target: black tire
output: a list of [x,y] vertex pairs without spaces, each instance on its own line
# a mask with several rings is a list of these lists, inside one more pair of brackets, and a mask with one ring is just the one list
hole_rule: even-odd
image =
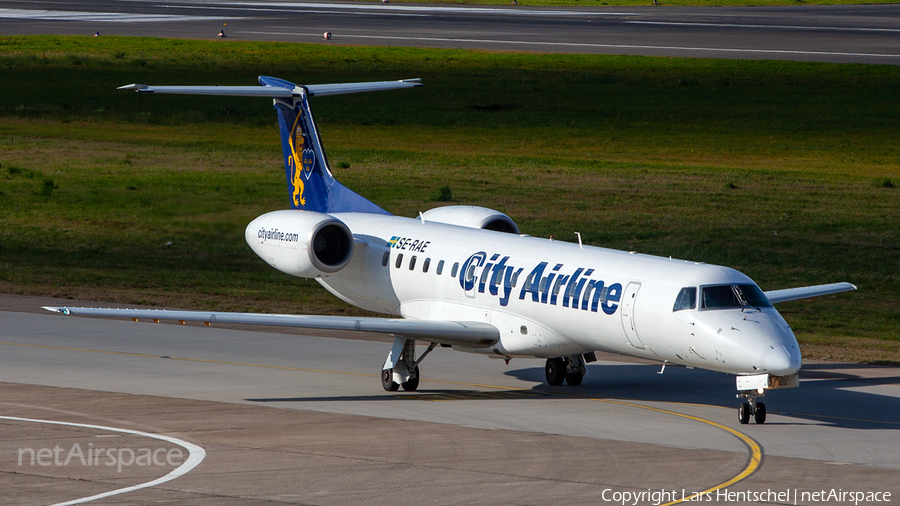
[[756,403],[756,410],[754,416],[755,423],[760,424],[764,424],[766,421],[766,406],[762,403]]
[[559,358],[553,358],[547,359],[545,367],[545,376],[548,384],[552,386],[558,386],[562,384],[566,376],[566,365],[563,359],[558,357]]
[[414,370],[410,375],[408,381],[402,383],[401,385],[404,391],[416,391],[418,387],[419,383],[419,369],[417,365]]
[[585,375],[580,372],[576,373],[567,373],[565,376],[565,382],[569,385],[573,386],[577,386],[581,384]]
[[382,385],[385,391],[392,392],[398,390],[399,384],[393,381],[393,369],[383,369],[381,377],[382,381]]
[[740,424],[749,424],[750,414],[751,408],[749,402],[745,402],[740,405],[739,410],[739,420]]

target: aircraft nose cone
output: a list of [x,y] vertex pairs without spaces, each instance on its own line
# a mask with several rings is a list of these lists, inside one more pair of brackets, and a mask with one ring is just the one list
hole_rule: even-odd
[[799,371],[801,362],[799,353],[790,353],[782,346],[768,351],[765,356],[763,362],[765,367],[769,374],[780,376],[793,374]]

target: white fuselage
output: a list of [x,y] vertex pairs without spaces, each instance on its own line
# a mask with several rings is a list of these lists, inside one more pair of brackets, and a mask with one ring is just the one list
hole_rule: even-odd
[[[350,262],[339,272],[316,278],[326,289],[346,302],[365,309],[412,319],[488,322],[500,330],[500,342],[488,348],[453,348],[501,356],[558,357],[599,350],[729,373],[788,375],[800,370],[800,349],[789,326],[773,307],[716,309],[702,309],[699,303],[692,309],[674,310],[675,302],[682,288],[715,285],[755,285],[750,278],[730,268],[505,233],[399,217],[358,213],[331,214],[351,230],[356,244]],[[279,211],[262,216],[248,226],[248,242],[256,250],[251,232],[280,224],[284,214],[303,211]],[[286,241],[284,248],[303,247]],[[290,232],[290,224],[282,224],[280,230]]]

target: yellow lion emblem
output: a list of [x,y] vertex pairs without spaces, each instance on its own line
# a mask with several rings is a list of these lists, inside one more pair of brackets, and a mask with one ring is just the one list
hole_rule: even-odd
[[302,175],[302,170],[298,166],[297,160],[303,160],[298,156],[298,152],[302,154],[304,146],[304,139],[301,133],[298,137],[298,128],[300,117],[300,113],[296,117],[289,140],[291,154],[289,159],[291,176],[291,183],[294,189],[292,196],[294,205],[298,207],[305,205],[304,186]]

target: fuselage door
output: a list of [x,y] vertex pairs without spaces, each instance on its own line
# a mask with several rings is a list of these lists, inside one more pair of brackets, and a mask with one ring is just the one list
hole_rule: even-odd
[[636,297],[642,284],[635,282],[630,282],[627,286],[623,296],[621,306],[622,310],[621,312],[622,324],[626,337],[632,346],[639,349],[645,349],[644,345],[641,341],[636,330],[635,323],[634,313],[636,302]]

